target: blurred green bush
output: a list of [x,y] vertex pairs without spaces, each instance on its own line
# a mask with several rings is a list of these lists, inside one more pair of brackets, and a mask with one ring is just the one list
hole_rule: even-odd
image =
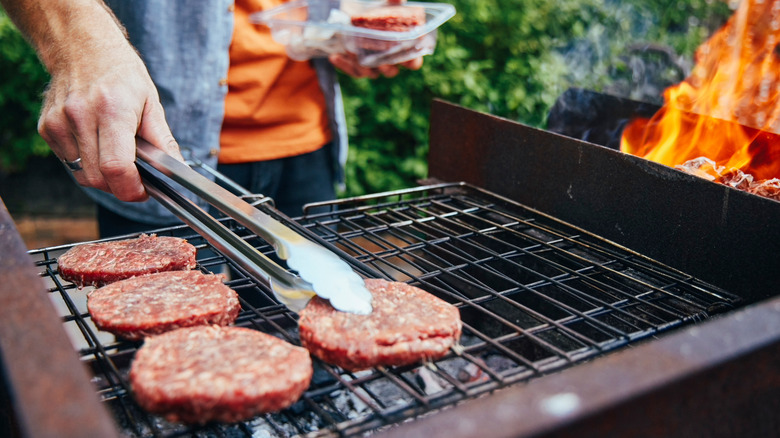
[[[427,176],[428,123],[431,101],[436,98],[538,127],[543,127],[549,110],[559,95],[573,85],[641,100],[659,98],[663,87],[683,80],[676,67],[688,65],[694,51],[731,13],[727,4],[720,0],[555,0],[449,0],[458,13],[439,29],[436,53],[425,58],[422,70],[415,72],[405,71],[396,78],[373,80],[344,77],[342,81],[348,118],[351,149],[348,162],[346,195],[351,196],[413,186],[417,179]],[[644,43],[651,43],[656,50],[643,55]],[[660,83],[661,88],[647,86],[653,80]],[[658,78],[647,78],[650,73]]]
[[14,26],[3,10],[0,8],[0,170],[7,173],[24,169],[28,158],[33,155],[46,155],[49,151],[48,146],[37,133],[37,118],[40,111],[41,95],[49,78],[32,49]]
[[[347,171],[347,187],[341,196],[351,196],[413,186],[417,180],[427,175],[428,120],[432,98],[440,98],[470,108],[540,127],[544,126],[548,111],[560,94],[573,85],[641,100],[658,98],[663,87],[681,80],[695,50],[731,14],[728,6],[723,0],[448,0],[458,13],[439,29],[436,53],[426,57],[421,71],[403,71],[396,79],[355,79],[342,75],[342,84],[349,127],[351,148]],[[0,170],[22,168],[29,155],[47,152],[47,148],[36,133],[36,120],[46,75],[33,53],[0,9]],[[655,50],[643,51],[644,43],[652,43]]]

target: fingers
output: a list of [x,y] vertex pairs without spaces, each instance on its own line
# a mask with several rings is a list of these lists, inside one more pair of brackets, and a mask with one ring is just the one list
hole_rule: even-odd
[[[39,132],[59,158],[69,161],[80,159],[80,168],[70,167],[77,182],[82,185],[113,193],[119,199],[125,201],[142,201],[148,198],[134,163],[135,157],[135,135],[138,123],[138,119],[122,90],[109,87],[96,86],[89,88],[89,92],[74,93],[72,87],[64,87],[55,80],[46,95],[39,123]],[[160,117],[162,124],[165,117]]]
[[400,71],[400,69],[395,65],[381,65],[376,68],[376,70],[384,76],[388,78],[392,78],[396,76]]
[[135,165],[135,130],[133,126],[129,128],[118,123],[101,124],[98,130],[97,148],[99,152],[98,163],[98,169],[108,188],[118,199],[125,201],[142,201],[148,198]]
[[[110,190],[101,172],[99,166],[99,154],[96,148],[89,146],[98,144],[98,121],[91,116],[90,104],[79,95],[69,95],[65,100],[60,108],[55,108],[55,111],[62,111],[60,117],[64,117],[70,132],[70,138],[74,139],[77,152],[76,157],[81,159],[81,170],[73,173],[80,184],[102,190]],[[67,154],[63,159],[73,160]],[[57,117],[56,112],[52,112],[52,116]]]
[[400,71],[399,65],[412,70],[418,70],[422,67],[423,61],[422,57],[416,58],[397,65],[381,65],[375,68],[371,68],[363,66],[359,63],[356,55],[351,53],[335,54],[329,57],[330,62],[338,69],[351,76],[357,78],[362,78],[367,77],[373,79],[377,78],[381,75],[390,78],[397,76]]
[[401,64],[402,66],[406,68],[414,71],[418,70],[422,67],[423,63],[423,57],[419,57],[405,62]]
[[74,130],[64,108],[63,100],[52,96],[58,91],[50,88],[46,93],[42,110],[38,123],[38,131],[41,136],[48,144],[57,157],[64,161],[73,162],[80,159],[79,164],[80,170],[76,166],[70,169],[74,171],[73,175],[79,184],[87,186],[92,186],[88,181],[84,167],[91,167],[86,164],[90,159],[85,152],[80,151],[79,142],[74,134]]
[[58,117],[53,116],[54,112],[49,105],[44,105],[38,123],[38,134],[45,140],[57,157],[63,160],[74,161],[80,157],[77,141],[73,138],[66,118]]
[[355,55],[350,53],[344,54],[334,54],[329,57],[330,62],[336,67],[345,73],[355,78],[362,78],[367,77],[373,79],[377,78],[379,76],[379,72],[371,68],[365,67],[359,64]]
[[125,201],[143,201],[148,197],[135,164],[136,136],[140,136],[174,157],[183,161],[179,148],[170,131],[156,89],[143,64],[134,52],[121,55],[121,50],[110,50],[95,58],[94,62],[79,64],[81,71],[64,70],[54,76],[46,93],[38,127],[39,132],[57,156],[66,161],[80,160],[81,169],[74,165],[70,167],[79,184],[113,193],[118,199]]
[[153,145],[161,149],[178,160],[184,162],[184,159],[182,155],[178,144],[174,138],[165,120],[164,111],[159,102],[149,102],[144,111],[141,123],[138,129],[137,136],[142,138]]

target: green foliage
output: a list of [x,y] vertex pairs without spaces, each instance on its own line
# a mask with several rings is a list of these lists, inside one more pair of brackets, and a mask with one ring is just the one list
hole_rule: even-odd
[[582,37],[590,21],[603,19],[597,0],[565,1],[529,0],[521,3],[511,0],[453,1],[458,13],[439,29],[436,53],[425,58],[423,68],[418,72],[405,71],[395,78],[374,80],[343,78],[343,82],[352,150],[347,175],[347,195],[354,195],[411,186],[427,173],[427,135],[430,105],[433,98],[441,98],[464,106],[537,125],[543,122],[547,110],[562,90],[566,72],[561,57],[554,51],[570,39]]
[[[346,197],[412,186],[427,175],[428,120],[432,98],[440,98],[470,108],[540,127],[544,125],[550,108],[561,93],[573,85],[640,99],[658,97],[663,88],[684,78],[686,61],[690,62],[693,52],[731,13],[721,0],[689,0],[680,2],[668,0],[451,0],[458,13],[439,29],[436,53],[425,58],[423,68],[418,72],[405,71],[395,78],[374,80],[342,78],[349,127],[351,150],[348,163]],[[660,51],[639,51],[634,45],[638,42],[652,42]],[[639,75],[636,67],[639,61],[647,71]]]
[[[351,144],[345,197],[413,186],[419,178],[426,178],[429,118],[431,99],[440,98],[470,108],[540,127],[544,126],[549,108],[568,87],[577,86],[643,100],[657,98],[664,87],[679,81],[687,74],[694,51],[731,13],[723,0],[449,0],[458,13],[439,29],[436,53],[426,57],[421,71],[403,71],[397,78],[371,80],[342,77]],[[29,155],[49,151],[35,131],[41,93],[47,80],[46,74],[32,51],[0,9],[0,171],[22,166]],[[644,43],[651,43],[654,50],[643,50]]]
[[32,49],[11,22],[2,9],[0,9],[0,115],[0,171],[8,172],[23,169],[28,158],[33,155],[45,155],[51,151],[37,132],[37,118],[40,111],[41,95],[48,80],[48,76]]

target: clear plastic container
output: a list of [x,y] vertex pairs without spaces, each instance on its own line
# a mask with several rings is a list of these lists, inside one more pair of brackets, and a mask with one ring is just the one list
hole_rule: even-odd
[[252,14],[249,19],[254,23],[269,26],[274,40],[284,45],[290,58],[301,61],[313,58],[348,52],[356,55],[359,63],[364,66],[371,67],[387,64],[396,64],[433,53],[436,46],[437,28],[456,14],[453,5],[444,3],[406,2],[398,8],[411,7],[423,8],[426,18],[425,23],[404,31],[375,30],[351,25],[351,17],[369,9],[387,6],[386,1],[344,0],[294,0],[272,9]]

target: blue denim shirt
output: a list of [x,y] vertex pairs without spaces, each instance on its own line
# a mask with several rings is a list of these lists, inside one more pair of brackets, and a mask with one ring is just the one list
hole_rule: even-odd
[[[157,87],[167,120],[185,158],[196,158],[215,168],[219,149],[220,132],[224,113],[224,101],[227,91],[226,78],[229,65],[229,50],[233,27],[232,0],[189,1],[185,0],[105,0],[126,28],[130,40],[142,57]],[[347,155],[347,135],[340,90],[335,70],[326,59],[312,60],[328,105],[333,141],[330,146],[332,155],[339,168],[334,172],[339,182],[343,181],[343,168]],[[134,220],[162,226],[180,222],[177,218],[155,200],[139,203],[121,202],[112,195],[93,189],[86,189],[88,194],[97,202],[114,212]]]

